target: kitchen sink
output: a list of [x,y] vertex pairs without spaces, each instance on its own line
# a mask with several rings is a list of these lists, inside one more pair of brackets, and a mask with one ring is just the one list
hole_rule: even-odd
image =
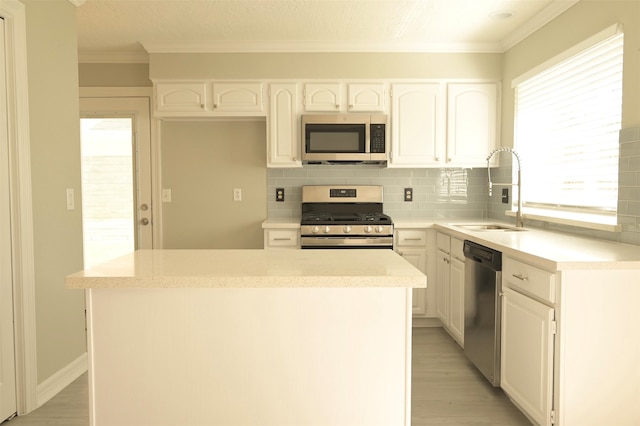
[[526,231],[526,229],[512,226],[508,225],[498,224],[454,224],[454,226],[469,230],[476,231],[496,231],[511,232]]

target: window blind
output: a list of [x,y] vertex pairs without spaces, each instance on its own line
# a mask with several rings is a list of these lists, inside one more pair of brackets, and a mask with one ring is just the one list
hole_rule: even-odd
[[613,214],[617,211],[619,146],[618,135],[621,125],[623,51],[623,34],[616,34],[516,84],[515,129],[515,147],[523,159],[522,174],[523,206],[569,211],[605,214]]

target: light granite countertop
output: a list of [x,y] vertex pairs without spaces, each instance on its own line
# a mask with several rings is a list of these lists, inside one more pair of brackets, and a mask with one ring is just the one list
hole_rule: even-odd
[[425,288],[427,284],[426,276],[396,253],[390,250],[254,250],[140,250],[66,277],[65,284],[67,288],[85,289],[90,288],[253,288],[302,287],[330,288],[349,287],[390,287]]
[[[640,283],[640,246],[619,243],[615,242],[526,227],[524,231],[513,232],[497,231],[476,231],[460,228],[456,224],[485,223],[498,223],[513,227],[513,223],[483,219],[461,219],[453,220],[426,218],[416,218],[412,219],[393,219],[395,230],[410,229],[436,229],[458,238],[470,240],[502,252],[505,255],[512,256],[551,271],[575,269],[637,269]],[[271,220],[267,219],[262,227],[299,228],[299,220],[291,219],[283,219]]]

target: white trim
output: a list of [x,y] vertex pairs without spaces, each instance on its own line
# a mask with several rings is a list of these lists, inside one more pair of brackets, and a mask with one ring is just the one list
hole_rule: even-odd
[[0,5],[0,14],[5,19],[6,29],[7,93],[8,128],[10,151],[10,184],[12,227],[12,243],[14,286],[15,347],[16,357],[16,386],[18,415],[25,414],[37,407],[37,373],[35,285],[31,180],[27,58],[26,33],[26,18],[24,5],[19,0],[1,0]]
[[52,398],[87,371],[88,361],[87,353],[85,352],[80,356],[69,364],[58,371],[37,386],[37,397],[38,407],[43,405]]
[[503,53],[501,43],[430,43],[366,42],[356,42],[302,41],[272,41],[266,42],[244,41],[197,41],[146,41],[140,42],[148,53],[233,53],[237,52],[248,53],[265,53],[284,52],[288,53],[303,52],[310,52],[314,53],[325,52],[413,52],[466,53]]
[[[596,230],[611,232],[622,232],[622,226],[618,224],[612,223],[598,222],[595,215],[584,215],[582,220],[578,214],[573,217],[569,217],[567,212],[563,217],[561,214],[551,215],[552,211],[546,211],[541,209],[529,210],[525,209],[522,214],[524,221],[531,220],[541,221]],[[516,211],[507,210],[504,215],[511,217],[516,217]]]
[[515,88],[523,82],[547,69],[568,59],[595,45],[623,32],[623,28],[622,24],[617,23],[610,26],[577,44],[560,53],[553,57],[522,74],[512,80],[511,87]]
[[581,0],[555,0],[530,20],[521,25],[518,29],[502,40],[501,46],[503,52],[507,51],[534,33],[580,1]]

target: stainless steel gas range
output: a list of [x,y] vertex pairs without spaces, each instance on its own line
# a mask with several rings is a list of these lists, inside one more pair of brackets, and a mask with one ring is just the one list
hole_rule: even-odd
[[311,185],[302,187],[301,248],[306,249],[368,248],[375,249],[393,249],[393,224],[391,218],[383,213],[383,186],[363,185],[339,185],[333,186]]

